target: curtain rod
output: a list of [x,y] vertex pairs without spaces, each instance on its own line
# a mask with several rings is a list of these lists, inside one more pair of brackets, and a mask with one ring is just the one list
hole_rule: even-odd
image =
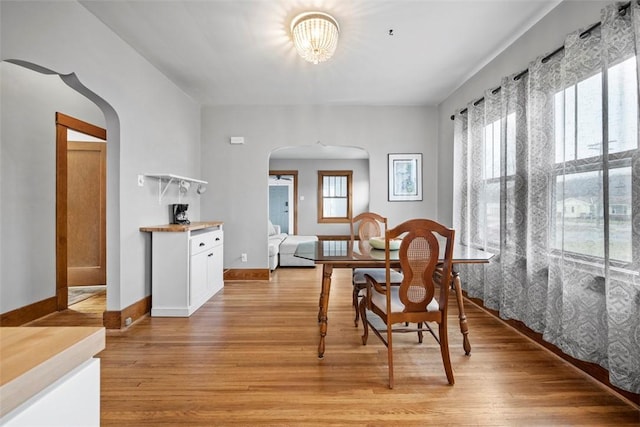
[[[578,36],[581,38],[585,38],[589,36],[592,31],[600,26],[602,22],[596,22],[590,26]],[[542,58],[541,62],[544,63],[548,62],[552,57],[561,52],[566,48],[562,45],[544,57]],[[625,14],[627,9],[631,6],[631,0],[618,8],[618,13]],[[528,68],[523,70],[519,73],[515,75],[513,79],[517,81],[529,72]],[[473,105],[476,106],[484,101],[484,96],[473,102]],[[501,86],[499,86],[492,90],[492,94],[495,94],[501,90]],[[458,114],[463,114],[467,112],[467,108],[463,108]],[[451,121],[455,119],[455,113],[450,117]],[[640,1],[637,2],[640,4]]]

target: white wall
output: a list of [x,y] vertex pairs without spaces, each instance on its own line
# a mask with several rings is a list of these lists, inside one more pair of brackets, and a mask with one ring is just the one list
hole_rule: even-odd
[[[43,1],[4,1],[0,2],[0,52],[2,60],[15,59],[29,62],[65,75],[70,84],[82,84],[94,92],[93,98],[99,102],[106,117],[108,161],[107,230],[107,310],[121,310],[150,294],[149,236],[139,231],[140,226],[168,223],[168,204],[177,202],[177,190],[172,187],[160,206],[158,202],[157,183],[149,179],[144,187],[137,187],[137,174],[158,172],[171,173],[200,178],[200,107],[83,7],[74,1],[57,2]],[[49,292],[49,284],[33,283],[28,277],[22,277],[19,283],[0,283],[0,287],[24,286],[29,290],[22,293],[35,302]],[[199,195],[188,198],[192,219],[199,219]],[[24,304],[24,297],[20,300],[2,301],[2,311]],[[41,261],[50,264],[55,250],[44,250],[38,254]],[[50,224],[36,223],[28,226],[48,229],[51,234]],[[3,126],[4,115],[14,107],[2,103]],[[6,240],[3,232],[2,247],[11,247],[15,242]],[[32,149],[25,137],[23,150],[28,151]],[[2,271],[10,267],[3,258]],[[2,151],[3,159],[5,154],[3,129]],[[33,164],[24,164],[25,169],[33,169]],[[30,258],[20,262],[31,266]],[[7,179],[2,170],[2,180]]]
[[[369,172],[369,159],[339,160],[311,160],[307,159],[303,160],[275,159],[270,161],[269,170],[298,170],[298,235],[348,235],[350,231],[349,224],[330,224],[326,223],[318,224],[317,219],[317,210],[318,170],[352,170],[352,208],[354,216],[358,214],[369,210],[370,181]],[[304,196],[304,200],[299,199]]]
[[547,54],[562,46],[566,35],[580,28],[587,27],[600,20],[600,10],[612,2],[606,1],[581,1],[565,0],[493,60],[467,81],[438,106],[439,116],[439,136],[438,179],[439,191],[437,219],[448,225],[452,225],[453,211],[453,169],[457,166],[454,158],[453,125],[450,116],[463,108],[470,102],[478,99],[483,96],[485,90],[492,89],[500,85],[501,78],[517,73],[527,68],[529,63],[539,56]]
[[[274,149],[287,146],[311,145],[319,141],[327,145],[354,146],[365,149],[370,154],[370,200],[369,209],[387,216],[391,225],[415,217],[435,217],[437,210],[437,110],[433,107],[356,107],[294,106],[285,107],[267,106],[204,107],[202,115],[202,168],[204,178],[213,184],[202,199],[202,218],[223,220],[225,224],[225,268],[268,268],[267,241],[269,155]],[[387,153],[423,153],[423,202],[387,202]],[[245,145],[230,145],[230,136],[245,136]],[[248,262],[240,264],[240,253],[248,253]]]
[[56,166],[55,155],[56,147],[55,112],[58,111],[101,127],[105,127],[105,116],[95,104],[68,86],[56,75],[46,75],[6,62],[0,62],[0,82],[2,95],[0,99],[0,201],[0,287],[0,313],[54,296],[56,292],[56,281],[55,258],[44,254],[55,254],[56,243],[55,238]]

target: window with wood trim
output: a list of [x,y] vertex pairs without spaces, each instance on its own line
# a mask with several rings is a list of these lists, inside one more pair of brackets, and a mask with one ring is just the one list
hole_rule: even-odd
[[349,222],[352,215],[352,171],[318,171],[318,223],[342,223]]
[[555,94],[554,119],[555,143],[556,142],[552,208],[554,212],[551,218],[551,248],[564,251],[563,256],[599,263],[605,256],[606,250],[612,266],[628,268],[638,261],[637,245],[633,247],[633,219],[640,207],[635,201],[633,182],[638,180],[632,163],[638,155],[638,107],[637,58],[631,55],[606,69],[605,74],[601,70],[570,85]]

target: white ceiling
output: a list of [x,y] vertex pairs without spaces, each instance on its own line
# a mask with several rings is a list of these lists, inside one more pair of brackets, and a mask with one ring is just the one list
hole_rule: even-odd
[[[210,0],[118,0],[92,0],[80,2],[184,91],[203,105],[437,105],[557,4],[560,0]],[[290,41],[289,27],[291,19],[299,12],[317,10],[330,13],[339,21],[341,33],[336,55],[329,62],[313,65],[298,57]]]

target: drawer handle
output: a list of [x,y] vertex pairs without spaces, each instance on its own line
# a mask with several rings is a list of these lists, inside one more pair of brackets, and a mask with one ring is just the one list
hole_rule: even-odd
[[199,245],[200,247],[205,246],[205,243],[201,242]]
[[215,240],[218,241],[221,239],[218,237],[216,237]]
[[211,253],[207,255],[209,256],[207,257],[212,257],[213,255],[213,253]]

